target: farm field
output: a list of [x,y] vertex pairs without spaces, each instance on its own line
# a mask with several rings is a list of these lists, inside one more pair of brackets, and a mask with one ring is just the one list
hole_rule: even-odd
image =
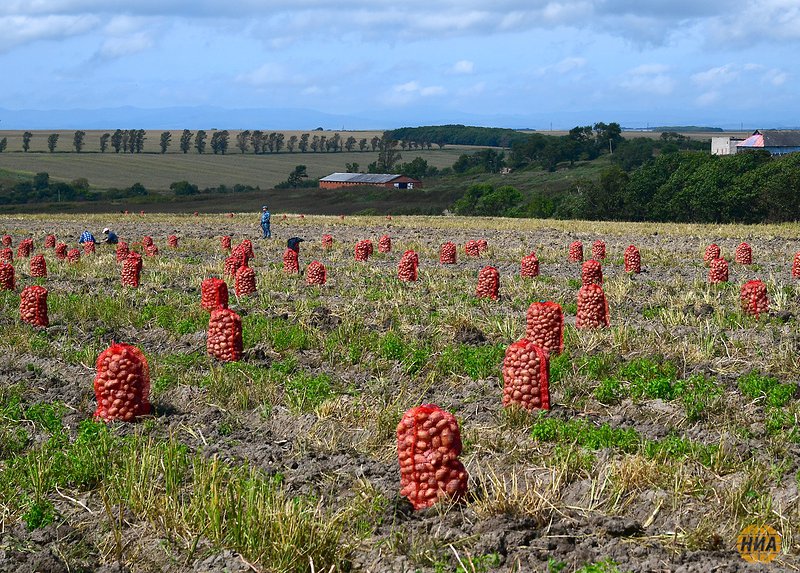
[[[85,177],[93,189],[126,188],[137,182],[152,190],[166,190],[173,182],[185,180],[202,188],[241,184],[268,189],[285,180],[298,163],[307,165],[309,178],[319,178],[337,171],[346,171],[346,163],[358,163],[365,171],[368,164],[376,160],[378,152],[298,153],[282,153],[261,155],[230,153],[223,155],[205,154],[116,154],[112,152],[100,153],[5,153],[0,153],[0,169],[30,173],[47,172],[52,179],[68,182]],[[410,161],[419,156],[424,158],[429,165],[441,168],[451,166],[467,148],[448,146],[443,149],[415,150],[402,153],[403,161]]]
[[[27,237],[46,258],[47,278],[31,278],[28,258],[14,257],[16,289],[0,293],[0,573],[35,571],[233,571],[510,572],[795,571],[800,569],[800,445],[798,392],[800,291],[790,269],[800,242],[799,226],[707,226],[437,217],[273,216],[273,240],[261,240],[251,213],[222,215],[94,215],[2,216],[0,233],[12,236],[14,250]],[[458,420],[468,481],[464,498],[417,511],[401,496],[396,431],[404,411],[422,404],[437,404]],[[525,335],[529,304],[552,300],[565,309],[564,352],[549,359],[551,411],[542,413],[502,407],[505,348]],[[237,299],[230,279],[230,308],[242,316],[243,358],[238,362],[220,363],[205,353],[209,313],[200,307],[201,280],[222,275],[225,256],[219,236],[253,241],[257,292]],[[96,357],[115,341],[138,346],[149,363],[153,413],[134,423],[94,421]],[[75,263],[59,262],[43,242],[50,232],[73,248],[84,227],[98,232],[107,225],[139,252],[143,235],[153,236],[160,253],[144,259],[139,288],[122,287],[114,250],[104,244]],[[588,260],[595,239],[607,244],[603,272],[611,326],[586,331],[575,327],[582,266],[567,259],[568,245],[581,240]],[[782,534],[782,552],[770,565],[748,564],[734,549],[738,533],[751,524],[771,526]],[[19,320],[20,290],[34,283],[47,287],[50,326],[37,329]],[[301,236],[300,270],[316,259],[327,267],[327,284],[310,287],[301,275],[284,273],[282,259],[288,237]],[[758,319],[744,314],[739,301],[741,284],[758,277],[766,284],[771,308]],[[703,252],[713,241],[730,264],[729,283],[709,284]],[[478,272],[489,264],[500,271],[500,299],[475,298]],[[355,262],[354,244],[390,235],[393,250]],[[408,248],[419,254],[419,281],[398,281],[398,261]],[[643,273],[630,276],[623,271],[623,251],[632,243],[641,250]],[[520,260],[534,250],[539,257],[540,277],[520,278]],[[457,264],[439,265],[439,247],[448,240],[458,245]],[[753,265],[734,264],[733,251],[744,240],[753,248]],[[477,259],[465,256],[464,244],[483,237],[489,249]],[[322,234],[333,235],[332,249],[322,249]],[[178,236],[178,248],[166,245],[171,234]]]

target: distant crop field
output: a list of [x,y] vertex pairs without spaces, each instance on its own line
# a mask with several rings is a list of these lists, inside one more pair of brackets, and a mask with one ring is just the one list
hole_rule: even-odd
[[[114,153],[110,148],[104,153],[99,153],[99,138],[104,132],[86,132],[84,152],[76,153],[72,145],[74,131],[34,132],[29,153],[22,152],[22,131],[0,131],[0,138],[8,137],[8,146],[5,152],[0,154],[0,168],[27,173],[47,172],[52,179],[67,181],[85,177],[93,188],[106,189],[114,187],[123,188],[139,182],[149,189],[168,189],[170,184],[176,181],[186,180],[202,188],[223,185],[242,184],[270,188],[285,179],[297,164],[306,164],[310,178],[319,178],[336,171],[346,171],[346,163],[358,163],[362,171],[377,158],[377,152],[369,151],[362,152],[290,153],[283,151],[279,153],[254,155],[251,150],[242,155],[234,145],[236,132],[231,132],[228,154],[215,156],[207,146],[207,153],[199,154],[193,149],[185,155],[178,149],[179,131],[174,131],[171,147],[163,156],[159,151],[160,131],[148,131],[144,152],[139,154]],[[420,155],[431,165],[441,168],[451,166],[466,147],[449,146],[443,149],[433,148],[429,150],[401,150],[402,161],[409,161]],[[60,133],[58,144],[54,153],[47,152],[47,138],[51,133]],[[351,134],[358,139],[375,137],[379,132],[341,132],[345,139]],[[283,132],[288,140],[292,133],[333,134],[322,132]]]

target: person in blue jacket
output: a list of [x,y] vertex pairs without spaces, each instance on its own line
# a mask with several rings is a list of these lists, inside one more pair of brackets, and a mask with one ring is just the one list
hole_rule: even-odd
[[261,226],[263,233],[263,238],[271,238],[270,220],[271,216],[267,206],[262,206],[261,221]]
[[84,230],[80,236],[79,241],[78,239],[79,244],[81,244],[89,242],[96,243],[96,242],[95,238],[92,233],[87,230]]

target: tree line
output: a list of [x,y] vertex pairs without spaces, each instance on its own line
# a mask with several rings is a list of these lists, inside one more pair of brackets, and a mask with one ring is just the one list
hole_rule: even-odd
[[580,179],[564,191],[548,193],[536,190],[525,195],[513,186],[496,186],[490,183],[473,184],[451,207],[456,214],[473,215],[599,220],[701,223],[737,223],[784,222],[800,220],[800,153],[772,157],[766,150],[742,152],[734,155],[718,156],[705,152],[685,150],[664,152],[627,172],[617,163],[603,169],[598,180]]
[[[178,150],[185,154],[192,152],[203,154],[209,151],[215,154],[226,154],[233,148],[237,153],[269,154],[285,152],[292,153],[322,153],[379,151],[385,148],[386,135],[369,138],[344,137],[337,132],[331,136],[307,133],[286,137],[285,133],[256,130],[239,131],[233,138],[228,130],[211,130],[210,136],[206,130],[195,131],[183,129],[177,142]],[[99,153],[143,153],[147,132],[142,129],[119,130],[103,133],[99,140]],[[392,139],[397,150],[431,149],[433,144],[407,140],[400,141]],[[159,152],[165,155],[173,143],[173,132],[164,130],[159,137]],[[78,129],[74,134],[71,147],[78,153],[84,152],[86,132]],[[53,154],[58,146],[60,133],[52,133],[47,138],[47,150]],[[34,134],[25,130],[22,139],[22,152],[29,152]],[[6,136],[0,142],[0,153],[6,151],[8,142]]]

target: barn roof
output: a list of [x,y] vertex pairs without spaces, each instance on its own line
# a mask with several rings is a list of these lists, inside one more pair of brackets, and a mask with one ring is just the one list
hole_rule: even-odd
[[737,147],[757,148],[772,147],[800,147],[800,130],[756,130],[752,135],[743,141],[737,144]]
[[320,179],[320,181],[333,182],[364,183],[368,184],[383,183],[389,182],[401,176],[397,174],[375,174],[353,173],[341,173],[337,172]]

